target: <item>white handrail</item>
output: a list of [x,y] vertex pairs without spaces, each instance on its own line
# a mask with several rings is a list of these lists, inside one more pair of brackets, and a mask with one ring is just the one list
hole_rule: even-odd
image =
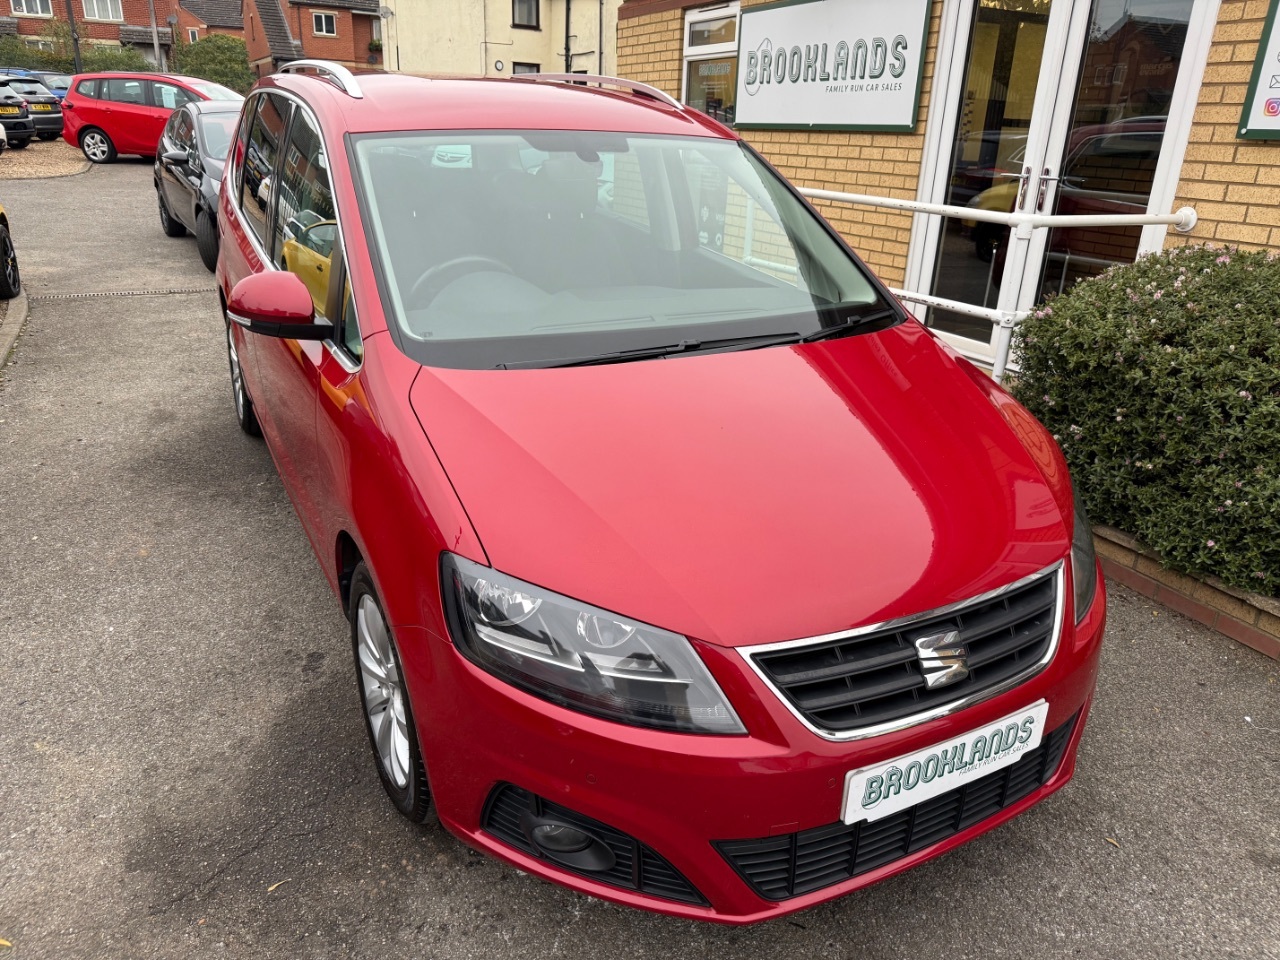
[[[1198,221],[1194,208],[1185,206],[1170,214],[1127,214],[1067,215],[995,211],[912,200],[801,187],[799,192],[807,198],[854,204],[1005,225],[1011,229],[1011,255],[1015,246],[1020,259],[1025,262],[1033,230],[1059,227],[1168,225],[1183,233],[1190,232]],[[893,293],[902,299],[943,308],[966,315],[987,319],[998,325],[992,377],[1000,383],[1008,365],[1014,328],[1032,311],[1015,309],[1013,293],[1002,289],[1000,308],[994,309],[948,300],[920,293],[894,289]]]

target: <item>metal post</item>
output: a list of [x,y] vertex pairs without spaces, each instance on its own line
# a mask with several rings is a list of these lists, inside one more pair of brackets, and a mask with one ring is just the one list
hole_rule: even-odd
[[160,48],[156,18],[154,0],[148,0],[149,13],[153,47],[154,62],[161,71],[165,71],[165,65]]
[[73,11],[72,0],[66,0],[66,8],[68,19],[70,26],[73,51],[73,58],[74,72],[78,74],[83,72],[82,62],[79,44],[79,37],[76,22]]

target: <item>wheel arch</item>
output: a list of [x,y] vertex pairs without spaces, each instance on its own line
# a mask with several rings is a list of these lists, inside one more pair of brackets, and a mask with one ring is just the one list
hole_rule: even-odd
[[345,529],[338,533],[335,544],[335,566],[340,600],[344,613],[349,614],[349,608],[352,578],[356,567],[364,558],[354,539]]

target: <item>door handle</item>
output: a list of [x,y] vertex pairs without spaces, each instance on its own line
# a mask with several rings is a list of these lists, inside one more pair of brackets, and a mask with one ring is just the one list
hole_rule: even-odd
[[1016,200],[1013,209],[1017,210],[1021,208],[1025,199],[1027,188],[1032,171],[1029,166],[1025,166],[1022,172],[1018,177],[1020,182]]
[[1051,176],[1051,168],[1045,167],[1042,172],[1039,184],[1039,189],[1036,207],[1036,213],[1043,213],[1048,190],[1048,186],[1050,182],[1057,182],[1063,178],[1057,175]]

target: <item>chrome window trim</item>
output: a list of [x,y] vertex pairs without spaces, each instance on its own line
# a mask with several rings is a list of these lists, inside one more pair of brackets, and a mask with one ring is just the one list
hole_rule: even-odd
[[[1004,586],[968,599],[920,613],[834,633],[799,639],[740,647],[736,651],[755,674],[799,722],[811,732],[828,741],[845,742],[865,739],[904,729],[954,713],[1013,689],[1043,671],[1057,652],[1063,629],[1065,609],[1065,558],[1041,570]],[[1054,619],[1049,646],[1042,658],[1022,672],[994,686],[920,713],[868,727],[850,731],[829,731],[812,724],[773,682],[753,657],[758,654],[782,651],[852,638],[888,629],[895,629],[938,616],[943,616],[993,599],[1050,575],[1055,579]]]
[[[321,147],[325,161],[325,169],[330,173],[331,191],[334,196],[334,218],[337,230],[337,242],[342,245],[344,263],[347,259],[347,249],[342,221],[332,181],[332,167],[329,161],[330,152],[325,137],[325,130],[307,103],[295,94],[278,88],[259,90],[253,97],[255,103],[268,93],[279,95],[293,102],[295,107],[307,115],[319,135]],[[253,230],[247,227],[240,203],[240,191],[236,190],[230,198],[230,203],[239,221],[241,232],[245,235],[267,269],[283,273],[265,251]],[[321,341],[347,373],[354,375],[362,369],[363,357],[353,364],[351,357],[332,339]],[[231,318],[247,328],[248,324],[243,319]],[[277,164],[273,164],[273,176],[279,160],[278,155]],[[288,130],[292,134],[292,118]],[[317,314],[324,320],[329,320],[322,314]],[[277,212],[273,207],[272,219]],[[362,344],[365,339],[361,333]],[[243,168],[243,160],[239,166]]]

